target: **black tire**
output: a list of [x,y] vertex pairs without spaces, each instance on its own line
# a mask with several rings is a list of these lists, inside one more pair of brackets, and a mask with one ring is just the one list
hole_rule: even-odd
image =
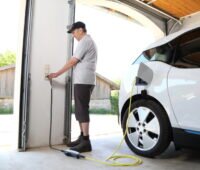
[[[157,142],[156,140],[155,145],[152,146],[152,148],[144,150],[143,149],[139,141],[143,139],[142,135],[144,134],[138,134],[140,133],[139,128],[135,128],[135,132],[128,132],[129,134],[134,133],[139,133],[136,135],[140,135],[140,137],[138,139],[138,146],[134,146],[134,145],[130,140],[127,134],[126,133],[125,140],[129,148],[135,153],[142,156],[149,157],[154,157],[164,152],[169,145],[171,140],[171,128],[168,117],[165,111],[159,104],[154,101],[150,100],[138,100],[133,103],[130,110],[132,111],[135,109],[136,111],[138,107],[144,107],[149,109],[153,112],[149,112],[150,114],[154,113],[154,118],[151,119],[158,118],[156,119],[159,125],[160,130],[159,133],[160,133],[158,137],[157,138]],[[123,133],[125,133],[126,129],[126,125],[128,116],[128,109],[129,111],[128,107],[123,118],[122,125],[123,129]],[[151,133],[147,131],[145,132],[144,132],[146,136],[150,134]],[[133,115],[138,114],[135,110]],[[137,126],[135,127],[138,127],[138,123]],[[149,123],[151,121],[150,119]],[[154,140],[154,139],[155,138],[151,139]],[[138,122],[134,123],[135,124]]]

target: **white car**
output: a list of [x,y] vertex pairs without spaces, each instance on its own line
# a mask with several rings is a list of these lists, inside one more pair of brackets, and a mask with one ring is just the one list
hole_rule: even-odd
[[[125,139],[127,144],[131,150],[137,154],[148,157],[153,157],[158,155],[165,151],[171,141],[173,141],[176,147],[200,147],[200,26],[196,26],[196,27],[185,29],[172,34],[164,38],[153,44],[142,53],[131,66],[121,83],[119,97],[119,105],[120,119],[123,130],[125,132],[127,126],[127,133]],[[129,104],[131,100],[131,106],[129,112]]]

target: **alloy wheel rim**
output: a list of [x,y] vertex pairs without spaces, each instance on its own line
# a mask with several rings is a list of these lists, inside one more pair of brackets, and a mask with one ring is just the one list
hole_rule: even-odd
[[127,132],[127,136],[132,145],[136,148],[140,150],[145,151],[152,149],[157,143],[159,139],[160,135],[160,125],[157,117],[153,111],[146,107],[142,106],[137,108],[136,108],[130,112],[130,113],[127,120],[127,128],[128,128]]

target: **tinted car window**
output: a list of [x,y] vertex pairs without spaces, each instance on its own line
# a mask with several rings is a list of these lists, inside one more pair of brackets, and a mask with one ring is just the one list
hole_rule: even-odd
[[134,64],[138,64],[142,62],[143,63],[150,61],[161,61],[167,63],[171,60],[171,55],[172,51],[171,47],[167,44],[154,48],[144,51],[134,63]]
[[186,43],[180,45],[180,47],[178,49],[177,56],[178,54],[178,59],[175,64],[177,66],[185,68],[199,68],[200,66],[200,37],[198,37]]
[[190,31],[181,36],[178,37],[170,43],[170,44],[176,48],[176,53],[174,56],[174,60],[173,65],[177,67],[184,68],[199,68],[200,58],[200,30],[198,27],[197,29]]
[[150,60],[153,61],[161,61],[167,63],[168,63],[169,59],[170,59],[171,51],[172,51],[170,47],[167,45],[169,44],[165,45],[152,49],[151,48],[152,52],[150,54]]

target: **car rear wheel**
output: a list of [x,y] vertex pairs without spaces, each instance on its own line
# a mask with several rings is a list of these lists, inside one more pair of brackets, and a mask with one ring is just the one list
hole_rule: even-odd
[[130,113],[129,115],[129,111],[128,107],[122,121],[123,132],[127,131],[127,133],[125,137],[125,140],[130,149],[137,154],[148,157],[153,157],[158,155],[162,153],[168,146],[171,140],[171,127],[169,121],[169,120],[165,111],[159,104],[154,101],[150,100],[137,100],[139,101],[135,101],[131,106]]

